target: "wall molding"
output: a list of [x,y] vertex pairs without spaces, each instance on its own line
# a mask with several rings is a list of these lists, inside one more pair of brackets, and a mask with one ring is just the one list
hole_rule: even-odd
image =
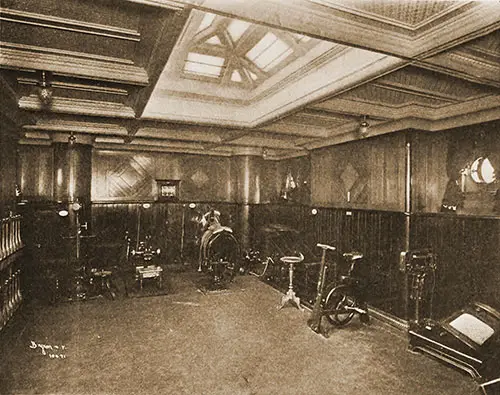
[[[135,113],[132,108],[119,103],[115,103],[80,99],[62,98],[54,97],[50,106],[50,112],[63,113],[108,117],[131,118],[135,118]],[[24,110],[39,111],[46,110],[42,105],[37,95],[31,94],[32,95],[22,97],[19,101],[19,107]]]
[[93,78],[99,80],[145,86],[148,84],[148,76],[145,69],[134,65],[132,61],[125,59],[105,57],[70,51],[65,51],[34,46],[0,42],[0,65],[6,68],[53,71],[56,74],[87,78]]
[[0,20],[14,23],[38,26],[44,28],[54,29],[105,37],[136,42],[140,42],[140,33],[135,30],[128,29],[111,26],[80,21],[71,19],[45,15],[41,14],[9,9],[0,7]]
[[[72,90],[110,94],[114,95],[128,96],[128,91],[124,89],[96,85],[84,84],[72,83],[60,81],[52,81],[51,86],[54,88],[59,88],[63,89]],[[38,86],[39,82],[36,78],[27,78],[21,77],[17,79],[19,84],[24,85]]]

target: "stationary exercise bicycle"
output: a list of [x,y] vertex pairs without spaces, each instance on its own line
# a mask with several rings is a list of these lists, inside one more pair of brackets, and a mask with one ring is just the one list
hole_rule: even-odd
[[359,314],[360,321],[364,323],[368,323],[370,319],[366,299],[366,280],[360,274],[359,266],[362,260],[363,256],[360,252],[354,251],[342,254],[343,256],[350,264],[347,274],[337,278],[337,263],[334,259],[333,266],[333,283],[325,287],[329,265],[326,260],[326,251],[335,251],[335,247],[324,244],[317,244],[317,246],[323,249],[317,288],[317,295],[312,314],[308,322],[309,327],[314,331],[326,337],[329,337],[329,330],[321,325],[323,317],[326,317],[328,322],[332,325],[338,326],[342,326],[347,324],[351,321],[355,314]]

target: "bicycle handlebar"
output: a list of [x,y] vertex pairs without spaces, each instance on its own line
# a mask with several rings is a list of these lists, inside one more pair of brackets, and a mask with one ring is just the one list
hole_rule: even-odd
[[363,258],[363,254],[361,252],[355,251],[350,251],[352,252],[343,253],[343,257],[349,258],[353,260],[358,259],[359,259]]
[[328,250],[335,251],[336,249],[337,248],[326,244],[317,243],[317,247],[319,247],[325,250]]

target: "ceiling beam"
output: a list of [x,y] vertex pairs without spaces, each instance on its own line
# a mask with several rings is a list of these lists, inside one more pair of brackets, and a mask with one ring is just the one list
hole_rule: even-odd
[[[340,6],[317,4],[309,0],[296,0],[286,3],[281,0],[261,0],[257,2],[251,2],[240,0],[227,1],[213,0],[177,0],[178,4],[197,9],[268,26],[274,28],[308,35],[312,37],[407,59],[427,57],[498,29],[498,15],[500,7],[499,2],[477,2],[449,8],[449,18],[442,29],[425,28],[419,30],[417,35],[411,28],[401,29],[395,34],[395,26],[374,14],[353,18],[345,17],[350,14]],[[156,0],[157,5],[161,4],[163,0]],[[334,23],[335,29],[331,29]]]
[[[142,114],[152,94],[158,80],[168,60],[178,38],[182,31],[189,17],[189,10],[184,10],[173,13],[169,12],[165,12],[161,19],[161,26],[159,31],[155,38],[153,48],[145,64],[146,71],[149,79],[149,84],[145,87],[130,96],[130,104],[139,118]],[[148,19],[144,17],[143,21],[144,27],[147,30]],[[143,34],[147,34],[145,31]]]
[[126,59],[106,57],[79,52],[56,49],[16,43],[0,42],[0,67],[9,69],[24,70],[41,70],[50,71],[56,74],[64,76],[70,76],[131,85],[147,86],[148,82],[148,76],[146,70],[133,64],[134,63]]

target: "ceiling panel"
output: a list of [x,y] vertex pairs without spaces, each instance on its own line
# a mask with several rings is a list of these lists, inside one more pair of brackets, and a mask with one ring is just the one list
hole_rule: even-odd
[[[264,154],[267,160],[306,155],[307,150],[360,138],[359,125],[365,118],[370,125],[369,136],[394,132],[408,127],[434,130],[497,119],[500,112],[500,2],[353,0],[340,1],[330,0],[261,0],[257,2],[206,0],[96,0],[91,2],[48,0],[38,1],[4,0],[0,9],[0,85],[21,111],[19,116],[0,114],[19,123],[23,143],[42,144],[64,140],[71,133],[101,149],[135,150],[196,153],[209,155]],[[53,99],[47,106],[39,98],[41,70],[49,72]]]

